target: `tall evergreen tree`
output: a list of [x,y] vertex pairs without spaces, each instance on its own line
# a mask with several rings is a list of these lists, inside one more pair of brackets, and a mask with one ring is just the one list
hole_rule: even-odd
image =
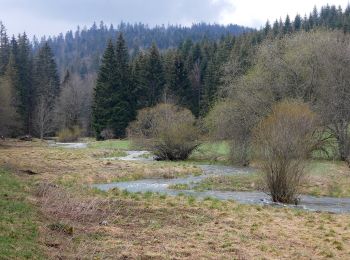
[[35,59],[35,69],[34,73],[35,85],[35,92],[37,96],[43,96],[47,98],[52,102],[58,96],[59,92],[59,79],[57,70],[57,66],[54,59],[54,56],[47,42],[39,51]]
[[163,66],[160,54],[157,46],[153,43],[149,51],[147,64],[146,65],[146,79],[148,90],[147,89],[148,97],[148,106],[154,106],[160,101],[163,94],[165,82]]
[[2,22],[0,20],[0,76],[4,75],[6,70],[6,67],[9,61],[10,51],[10,46],[8,37],[6,31],[6,29]]
[[276,36],[279,34],[279,25],[278,20],[275,20],[274,24],[273,25],[272,32],[273,30],[273,35]]
[[294,20],[293,26],[294,24],[294,30],[297,31],[301,30],[302,26],[302,19],[300,15],[298,14],[297,14]]
[[111,126],[117,138],[125,137],[125,131],[130,121],[131,121],[135,118],[134,97],[133,92],[131,84],[131,72],[129,62],[129,56],[127,46],[122,33],[120,33],[117,40],[115,51],[116,58],[115,79],[115,84],[112,95],[113,102],[111,122]]
[[35,90],[34,88],[35,96],[34,102],[35,104],[35,109],[34,113],[35,119],[34,126],[37,134],[42,138],[47,134],[52,133],[53,129],[52,121],[53,119],[53,110],[55,105],[56,99],[59,95],[60,85],[57,69],[53,54],[50,47],[46,42],[43,47],[39,51],[35,58],[34,71],[34,82]]
[[133,91],[135,98],[135,105],[137,110],[148,106],[149,102],[149,97],[147,79],[147,74],[148,74],[146,69],[148,60],[146,54],[142,52],[140,52],[135,58],[133,62],[132,71]]
[[265,36],[269,35],[269,34],[271,30],[272,29],[269,21],[267,21],[264,28],[264,34]]
[[34,100],[33,87],[33,61],[30,43],[25,33],[19,36],[18,41],[18,62],[19,84],[18,94],[19,96],[19,113],[22,119],[25,133],[31,134],[32,130],[32,116],[34,107],[33,98]]
[[216,100],[217,96],[217,91],[220,84],[221,74],[220,67],[215,59],[211,59],[208,64],[204,78],[204,94],[202,106],[201,110],[201,114],[203,115],[207,113]]
[[114,105],[113,100],[113,93],[116,88],[116,70],[117,64],[114,46],[111,39],[108,44],[102,59],[94,92],[93,109],[93,127],[95,131],[97,140],[102,140],[101,132],[104,130],[112,127],[110,122],[112,117],[111,113],[112,113],[111,109]]
[[171,58],[171,63],[169,67],[168,76],[168,81],[169,93],[174,96],[178,104],[182,106],[186,107],[190,109],[192,108],[192,95],[188,73],[186,69],[185,61],[183,59],[181,53],[175,53]]
[[284,23],[283,32],[285,34],[291,33],[292,31],[292,26],[291,21],[289,15],[287,15]]

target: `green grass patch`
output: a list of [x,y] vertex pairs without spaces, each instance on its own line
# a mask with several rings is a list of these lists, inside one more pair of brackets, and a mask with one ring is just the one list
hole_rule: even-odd
[[209,177],[203,180],[194,187],[195,189],[200,191],[207,190],[230,191],[248,191],[257,190],[261,188],[262,184],[261,176],[258,174],[241,174],[243,175],[221,176],[217,176]]
[[204,162],[202,161],[213,162],[226,162],[228,161],[229,153],[229,146],[227,142],[221,141],[223,142],[208,142],[204,143],[197,148],[190,157],[189,160],[194,161],[199,161]]
[[33,208],[29,203],[25,201],[25,197],[27,194],[25,190],[25,186],[14,176],[0,168],[0,248],[0,259],[44,259],[43,254],[40,252],[37,240],[38,240],[38,229],[35,220],[35,212]]
[[113,149],[126,150],[130,150],[131,148],[131,144],[130,140],[108,140],[104,141],[94,141],[89,143],[89,147],[91,148],[98,149]]
[[169,189],[180,190],[189,190],[190,188],[191,187],[187,184],[172,184],[174,185],[169,185],[168,189],[169,187]]
[[307,170],[308,174],[307,178],[308,178],[307,184],[303,185],[303,192],[315,196],[345,197],[350,197],[350,170],[347,165],[343,162],[339,161],[324,161],[311,161],[308,165]]

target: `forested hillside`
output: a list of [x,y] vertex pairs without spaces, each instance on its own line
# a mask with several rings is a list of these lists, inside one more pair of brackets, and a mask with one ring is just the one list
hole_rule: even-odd
[[155,43],[159,49],[164,50],[171,48],[176,48],[187,39],[193,42],[197,42],[205,40],[210,41],[216,41],[227,35],[233,35],[237,36],[243,33],[252,31],[252,29],[237,25],[229,25],[225,26],[216,24],[207,24],[205,23],[195,24],[190,27],[178,26],[168,25],[170,26],[157,26],[153,28],[141,23],[137,24],[121,23],[115,29],[112,25],[108,26],[101,22],[98,26],[95,22],[90,28],[77,29],[76,31],[69,31],[65,34],[61,34],[47,39],[45,38],[34,42],[36,47],[44,43],[48,42],[55,55],[60,74],[64,74],[65,70],[68,69],[75,73],[85,74],[97,71],[100,59],[107,44],[108,40],[116,40],[118,33],[123,33],[126,42],[131,56],[135,56],[139,51],[151,47],[152,43]]
[[161,102],[172,103],[188,108],[197,117],[205,117],[217,102],[219,98],[235,95],[231,86],[250,71],[258,63],[257,54],[263,43],[288,37],[301,31],[309,32],[317,30],[333,31],[338,30],[345,34],[350,31],[350,8],[343,9],[327,5],[319,10],[315,8],[308,16],[302,17],[298,15],[292,20],[288,15],[283,21],[267,22],[263,28],[256,31],[233,25],[227,26],[199,24],[190,28],[174,26],[149,28],[142,24],[134,25],[122,24],[116,29],[102,25],[67,33],[56,37],[30,42],[25,34],[10,38],[6,33],[5,27],[1,25],[0,61],[1,97],[1,134],[16,136],[27,133],[41,137],[54,134],[63,129],[77,127],[86,135],[97,134],[98,138],[103,130],[111,130],[114,136],[123,137],[127,126],[135,118],[137,110],[154,105]]

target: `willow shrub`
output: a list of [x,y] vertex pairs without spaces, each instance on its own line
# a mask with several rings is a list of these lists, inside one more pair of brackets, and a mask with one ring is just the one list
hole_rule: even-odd
[[190,110],[169,104],[160,104],[154,107],[142,109],[138,113],[137,119],[128,126],[128,137],[137,145],[152,152],[158,160],[186,160],[190,155],[199,145],[199,138],[200,132],[196,124],[195,118]]
[[283,101],[273,107],[271,113],[259,123],[255,129],[253,134],[255,153],[256,158],[260,161],[264,174],[266,187],[274,202],[291,203],[297,203],[300,187],[305,179],[305,161],[317,144],[316,136],[317,124],[316,115],[310,110],[308,105],[297,101]]

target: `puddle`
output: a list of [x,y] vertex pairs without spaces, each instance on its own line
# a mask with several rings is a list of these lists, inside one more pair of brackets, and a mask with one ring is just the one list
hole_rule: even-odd
[[126,161],[152,161],[154,160],[150,152],[148,151],[127,151],[127,155],[123,157],[116,158],[116,159]]
[[49,146],[53,147],[57,147],[69,149],[82,149],[87,148],[87,143],[63,143],[51,141],[49,141]]

